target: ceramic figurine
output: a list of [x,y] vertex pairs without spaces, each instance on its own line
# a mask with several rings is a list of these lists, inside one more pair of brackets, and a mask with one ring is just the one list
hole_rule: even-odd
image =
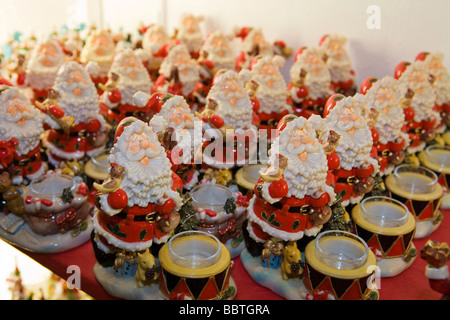
[[81,51],[80,56],[80,62],[86,66],[89,62],[95,62],[98,66],[98,71],[91,75],[94,83],[98,89],[98,84],[105,84],[108,79],[108,73],[111,67],[116,52],[114,40],[110,32],[106,30],[99,29],[91,33],[86,40],[86,42]]
[[10,172],[13,184],[18,185],[23,183],[27,183],[45,173],[47,169],[47,164],[41,159],[41,148],[40,137],[44,130],[44,116],[17,87],[1,86],[0,91],[0,112],[2,115],[0,121],[0,172]]
[[413,63],[405,62],[399,63],[396,68],[394,77],[399,80],[399,85],[404,95],[400,102],[404,109],[406,125],[406,129],[409,135],[411,142],[407,149],[410,155],[414,155],[424,149],[426,145],[432,141],[436,135],[436,129],[441,122],[441,117],[438,111],[434,110],[436,97],[432,86],[428,80],[429,75],[425,62],[420,60]]
[[331,79],[330,73],[322,58],[324,53],[322,48],[316,47],[301,47],[296,51],[294,63],[290,69],[290,81],[288,85],[288,89],[295,113],[307,118],[312,114],[317,114],[322,115],[324,106],[328,98],[332,95],[333,91],[330,89]]
[[[288,115],[278,125],[279,134],[272,144],[270,156],[267,168],[259,171],[260,178],[256,184],[247,210],[248,220],[246,230],[248,234],[247,247],[241,254],[241,260],[244,266],[254,279],[270,289],[288,299],[301,299],[300,295],[302,284],[300,280],[303,272],[304,262],[297,242],[305,237],[315,237],[329,221],[332,216],[332,207],[336,201],[336,195],[331,183],[333,178],[328,169],[327,158],[334,146],[320,142],[318,134],[323,125],[323,119],[317,115],[313,115],[309,119]],[[266,269],[278,269],[275,273]],[[292,286],[298,288],[292,293]],[[255,260],[260,260],[259,265]]]
[[290,57],[293,50],[285,45],[284,41],[278,40],[272,44],[267,41],[261,29],[260,28],[246,27],[241,28],[235,28],[235,36],[241,39],[241,45],[240,52],[235,60],[235,68],[238,72],[243,69],[248,69],[253,58],[259,55],[264,56],[280,55],[286,59]]
[[[128,117],[122,120],[115,133],[115,143],[108,159],[110,163],[110,170],[109,177],[101,183],[94,183],[94,187],[97,191],[96,198],[97,209],[93,218],[94,230],[92,241],[98,263],[94,268],[94,273],[97,279],[108,292],[115,296],[130,299],[140,299],[149,295],[155,299],[154,293],[158,297],[158,288],[156,280],[149,282],[150,286],[139,287],[144,282],[150,278],[142,279],[139,271],[144,265],[139,259],[148,259],[155,253],[153,249],[163,244],[172,236],[179,221],[178,211],[182,204],[182,198],[177,190],[182,190],[181,179],[171,169],[171,164],[164,149],[159,142],[156,134],[150,126],[142,121],[132,117]],[[146,265],[152,269],[153,265],[147,261]],[[149,272],[153,277],[156,271],[153,267],[153,272]],[[150,249],[150,254],[143,252]]]
[[202,112],[196,114],[203,122],[204,134],[203,155],[203,162],[210,167],[217,169],[228,169],[238,166],[242,166],[256,155],[257,135],[256,127],[253,124],[253,105],[251,100],[245,89],[245,84],[250,78],[250,74],[248,70],[243,70],[239,73],[233,70],[222,69],[217,72],[214,78],[212,86],[206,99],[207,104]]
[[271,134],[270,130],[276,130],[279,120],[285,115],[293,113],[292,107],[288,102],[288,94],[286,82],[279,69],[285,64],[285,59],[280,56],[276,55],[274,56],[258,56],[254,58],[250,66],[251,76],[251,81],[256,82],[256,89],[254,94],[258,102],[258,109],[254,112],[259,119],[255,121],[259,124],[259,128],[268,130],[268,140],[270,141]]
[[435,291],[443,294],[442,300],[450,300],[450,283],[448,267],[447,262],[449,261],[450,251],[448,244],[444,242],[440,242],[432,240],[428,240],[424,247],[421,251],[420,255],[422,259],[426,261],[429,264],[426,267],[425,274],[428,279],[430,287]]
[[342,206],[358,203],[364,195],[370,192],[373,188],[375,181],[374,177],[379,171],[379,165],[376,159],[376,150],[373,146],[372,132],[367,122],[366,117],[368,111],[367,106],[367,101],[363,95],[358,94],[353,97],[340,97],[340,99],[334,99],[333,95],[329,100],[324,111],[325,131],[321,137],[322,141],[327,140],[331,132],[337,133],[340,137],[335,149],[335,153],[331,156],[328,163],[335,177],[335,189],[337,194],[342,194]]
[[255,187],[255,193],[249,204],[248,213],[249,224],[248,229],[252,238],[259,242],[263,242],[273,237],[286,241],[295,241],[301,239],[304,235],[315,236],[331,216],[331,206],[335,200],[335,194],[333,188],[327,184],[329,176],[328,172],[327,159],[323,146],[318,139],[316,132],[321,127],[321,118],[315,116],[309,121],[302,117],[297,118],[284,123],[285,127],[281,129],[279,135],[273,143],[267,169],[259,172],[260,178]]
[[322,37],[320,41],[319,46],[324,49],[323,59],[330,73],[331,79],[331,90],[337,93],[341,93],[347,96],[351,96],[355,94],[357,90],[356,84],[355,73],[352,67],[352,63],[349,55],[345,47],[347,43],[348,39],[344,36],[336,34],[329,34]]
[[449,113],[450,109],[450,75],[443,63],[444,55],[440,52],[435,52],[431,53],[427,52],[421,52],[416,56],[416,61],[424,61],[429,74],[428,79],[433,88],[436,96],[436,100],[434,109],[440,113],[441,117],[441,122],[436,129],[437,133],[444,133],[450,123]]
[[199,68],[200,68],[195,59],[192,59],[185,44],[180,43],[169,47],[168,53],[159,70],[159,76],[152,89],[152,93],[157,91],[170,93],[176,95],[181,95],[185,97],[190,106],[195,101],[194,94],[197,84],[200,79]]
[[[47,98],[40,106],[41,109],[51,111],[46,113],[46,121],[50,127],[43,139],[43,145],[47,148],[49,160],[49,162],[56,166],[62,161],[71,160],[86,160],[83,158],[94,156],[103,152],[107,138],[107,129],[105,120],[100,114],[99,100],[96,88],[85,68],[78,63],[73,61],[65,64],[59,70],[58,75],[52,88],[52,95]],[[57,118],[64,120],[63,115],[72,118],[72,122],[60,121]],[[55,114],[51,110],[56,110]]]
[[199,58],[199,52],[201,47],[204,40],[203,32],[201,27],[201,23],[204,19],[204,17],[200,15],[197,16],[193,14],[189,13],[185,13],[181,15],[181,16],[173,37],[177,40],[186,45],[188,51],[191,57],[195,59]]
[[159,75],[159,69],[163,60],[167,56],[168,47],[172,42],[164,27],[158,24],[153,24],[148,27],[143,35],[142,40],[142,49],[144,57],[143,60],[144,64],[149,72],[152,81],[156,81],[156,80]]
[[142,92],[149,95],[153,84],[147,71],[141,60],[135,52],[131,49],[125,49],[116,55],[109,71],[108,76],[108,80],[105,85],[101,84],[98,86],[104,91],[100,98],[100,102],[101,111],[112,125],[114,127],[124,118],[130,116],[136,117],[143,121],[148,122],[153,114],[147,109],[139,105],[137,105],[133,97],[138,92]]
[[[155,99],[155,95],[159,95],[158,103],[161,105],[157,108],[161,110],[154,115],[150,122],[153,129],[160,137],[162,143],[172,164],[172,168],[181,179],[185,190],[189,190],[198,183],[199,172],[196,165],[195,160],[196,153],[194,123],[196,120],[200,125],[199,132],[201,140],[201,122],[191,110],[184,97],[175,95],[160,93],[154,93],[151,99]],[[197,148],[201,146],[201,141],[199,141]]]
[[52,38],[49,38],[44,41],[40,42],[33,50],[29,59],[26,64],[25,77],[25,85],[33,89],[34,95],[34,99],[41,102],[47,98],[48,90],[53,87],[59,69],[66,61],[66,57],[57,40]]
[[211,86],[212,80],[216,72],[221,69],[234,69],[234,60],[235,58],[234,51],[231,45],[232,36],[224,34],[223,32],[217,30],[208,34],[200,50],[199,56],[197,60],[200,66],[200,77],[201,81],[199,81],[196,91],[197,98],[202,105],[204,106],[206,102],[205,99]]
[[380,172],[381,176],[391,174],[395,166],[401,164],[405,160],[406,154],[406,149],[409,145],[409,135],[404,131],[405,116],[402,107],[398,104],[400,93],[397,87],[397,80],[389,76],[387,76],[379,80],[373,77],[369,77],[364,80],[361,87],[361,93],[365,95],[369,104],[377,113],[377,118],[374,124],[375,136],[373,131],[372,137],[374,145],[377,150],[377,157],[380,167]]

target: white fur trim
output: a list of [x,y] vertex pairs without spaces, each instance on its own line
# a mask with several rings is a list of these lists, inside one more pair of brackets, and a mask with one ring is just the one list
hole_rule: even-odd
[[435,268],[428,265],[427,264],[425,271],[425,276],[430,279],[435,280],[444,280],[449,278],[449,272],[448,267],[449,266],[445,265],[439,268]]
[[120,240],[110,233],[104,230],[100,225],[97,219],[98,211],[92,219],[93,223],[94,229],[97,233],[105,238],[108,243],[118,248],[124,249],[130,251],[136,252],[137,251],[141,251],[151,247],[154,240],[145,241],[147,242],[142,242],[128,243]]
[[110,194],[104,194],[100,196],[100,198],[99,202],[101,206],[101,210],[110,216],[113,216],[121,212],[123,210],[121,209],[114,209],[109,205],[108,200],[108,195]]
[[286,241],[294,241],[298,240],[302,238],[305,232],[301,231],[296,233],[291,233],[276,229],[266,222],[262,220],[257,217],[253,210],[254,203],[257,196],[254,196],[250,201],[247,211],[249,221],[256,223],[260,226],[263,231],[272,236],[280,239]]

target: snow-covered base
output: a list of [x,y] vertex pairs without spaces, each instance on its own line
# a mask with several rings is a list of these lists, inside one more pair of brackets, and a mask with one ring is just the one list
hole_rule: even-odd
[[243,265],[246,270],[255,282],[256,282],[260,285],[269,289],[280,296],[288,300],[305,300],[305,295],[309,293],[304,284],[302,279],[295,279],[283,280],[281,276],[281,270],[279,269],[275,270],[270,268],[266,268],[261,265],[261,259],[258,257],[253,257],[245,248],[241,254],[240,258]]
[[116,277],[113,267],[106,268],[97,263],[95,263],[93,271],[96,279],[109,294],[115,297],[130,300],[162,300],[166,298],[164,294],[159,289],[159,283],[157,282],[153,285],[140,288],[137,286],[135,277],[124,277],[122,278]]
[[[411,257],[410,261],[406,262],[403,257],[387,259],[382,259],[378,261],[377,260],[377,265],[380,269],[380,276],[383,277],[392,277],[396,276],[400,274],[408,268],[415,260],[417,256],[413,257]],[[414,243],[413,245],[412,243],[411,249],[415,249]]]
[[[157,281],[153,284],[149,286],[139,287],[137,286],[135,277],[125,277],[121,278],[116,276],[113,267],[106,268],[97,263],[96,263],[93,270],[95,278],[110,295],[127,300],[166,300],[168,299],[159,288],[159,282]],[[229,286],[236,288],[236,284],[230,275]],[[228,299],[231,300],[236,296],[234,295]]]
[[230,253],[231,259],[233,259],[241,255],[241,253],[245,248],[245,242],[246,241],[242,240],[237,247],[232,247],[231,243],[234,240],[230,239],[224,244],[227,249],[228,249]]
[[[28,251],[39,253],[50,253],[50,254],[63,252],[80,246],[90,240],[90,235],[93,229],[93,226],[90,217],[85,221],[89,224],[86,229],[80,232],[77,236],[73,236],[71,230],[65,233],[50,235],[41,235],[34,232],[28,224],[24,222],[13,234],[0,227],[0,237],[7,242],[14,246],[19,247]],[[6,217],[6,215],[0,212],[0,221]]]
[[416,231],[414,237],[414,239],[421,239],[426,237],[432,233],[440,226],[441,222],[441,221],[435,224],[433,219],[425,221],[417,221],[416,224]]

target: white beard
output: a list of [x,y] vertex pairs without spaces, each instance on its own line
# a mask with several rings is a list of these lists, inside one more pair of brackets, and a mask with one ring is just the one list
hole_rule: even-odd
[[[70,85],[66,83],[59,83],[53,87],[59,92],[60,96],[58,100],[58,104],[64,111],[66,116],[73,116],[75,119],[75,124],[82,122],[87,122],[95,118],[99,118],[99,101],[97,92],[95,86],[87,84],[80,86],[77,82]],[[83,91],[79,96],[73,94],[73,89],[78,87]]]
[[386,144],[389,142],[394,142],[398,139],[409,141],[408,135],[402,131],[402,129],[404,122],[404,114],[402,108],[398,105],[394,105],[388,108],[390,109],[386,115],[383,111],[380,112],[374,127],[379,134],[379,142],[382,144]]
[[[276,112],[279,113],[285,111],[292,111],[290,107],[286,102],[288,94],[286,84],[283,77],[280,75],[273,75],[264,77],[260,74],[258,74],[251,79],[255,80],[259,85],[259,86],[256,92],[256,96],[260,104],[259,112],[266,113]],[[270,80],[273,84],[271,87],[267,85]]]
[[[20,144],[15,147],[19,156],[24,155],[38,146],[40,142],[40,136],[43,132],[43,114],[31,104],[27,98],[20,95],[18,89],[12,88],[7,90],[0,95],[0,111],[3,115],[0,119],[0,136],[2,140],[8,141],[13,138],[17,139]],[[19,112],[13,115],[6,112],[7,106],[12,98],[17,98],[23,105],[29,109],[29,111]],[[23,118],[25,119],[25,123],[20,125],[17,121]]]

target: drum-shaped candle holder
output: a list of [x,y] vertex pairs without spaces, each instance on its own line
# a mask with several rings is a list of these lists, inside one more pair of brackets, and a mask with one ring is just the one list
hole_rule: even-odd
[[231,258],[228,250],[214,235],[201,231],[185,231],[175,235],[163,246],[159,252],[159,262],[161,267],[160,278],[160,289],[168,299],[178,299],[209,300],[233,298],[236,292],[236,288],[230,276],[231,272]]
[[439,210],[441,201],[443,196],[443,188],[438,182],[438,176],[431,170],[422,166],[404,164],[396,167],[393,173],[385,178],[385,184],[388,191],[388,195],[404,204],[416,219],[416,230],[414,238],[422,238],[427,236],[437,229],[440,224],[443,216]]
[[316,292],[327,293],[329,299],[345,300],[378,299],[378,291],[374,282],[374,275],[377,269],[376,258],[363,239],[349,232],[331,230],[320,233],[313,241],[309,242],[305,249],[305,272],[303,281],[305,286],[312,296]]
[[359,204],[354,207],[352,211],[352,218],[354,223],[356,234],[364,240],[375,255],[377,259],[377,264],[380,269],[381,277],[391,277],[399,274],[409,267],[413,262],[417,255],[417,251],[413,243],[413,241],[416,225],[416,220],[405,205],[399,201],[388,197],[380,196],[367,197]]
[[450,209],[450,195],[448,192],[450,184],[450,146],[436,145],[429,146],[418,155],[418,157],[422,165],[435,172],[438,177],[439,184],[443,187],[444,193],[441,203],[440,208],[445,209]]
[[236,182],[240,188],[241,191],[244,195],[248,192],[253,192],[255,186],[260,177],[259,171],[264,171],[267,167],[267,165],[261,164],[250,164],[252,165],[247,165],[241,168],[236,172],[235,177]]
[[84,172],[88,178],[92,179],[95,182],[100,183],[107,178],[109,172],[110,164],[108,160],[109,154],[109,149],[107,151],[97,156],[91,158],[86,164],[84,168]]

